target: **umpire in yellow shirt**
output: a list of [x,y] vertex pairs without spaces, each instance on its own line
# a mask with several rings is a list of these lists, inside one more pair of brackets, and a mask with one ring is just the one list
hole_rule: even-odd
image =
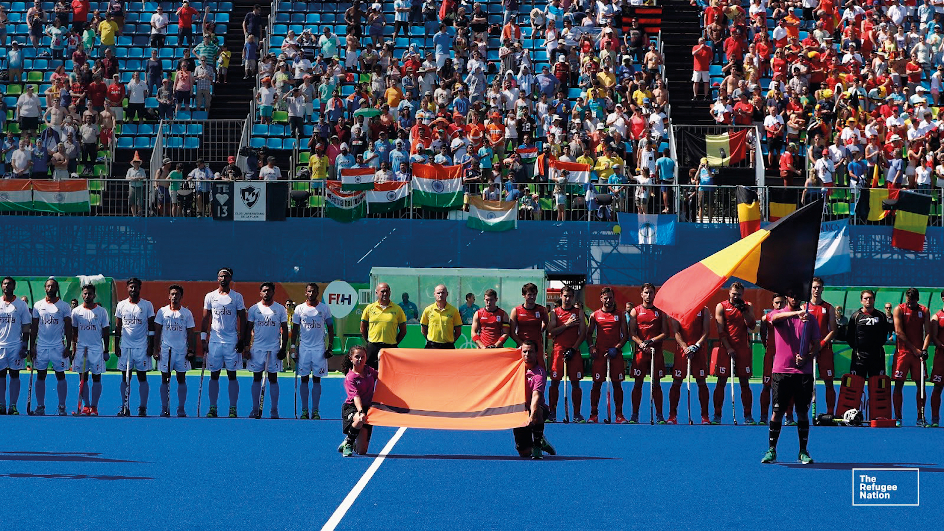
[[390,298],[391,290],[387,283],[379,283],[375,288],[376,301],[367,306],[362,314],[360,328],[361,336],[366,345],[367,355],[367,364],[377,370],[379,363],[379,353],[382,348],[396,348],[406,334],[406,316],[401,307],[392,303]]
[[435,302],[424,309],[420,321],[422,333],[427,340],[425,348],[430,349],[454,349],[456,341],[461,333],[462,320],[458,309],[447,302],[448,292],[446,285],[437,285],[434,291]]

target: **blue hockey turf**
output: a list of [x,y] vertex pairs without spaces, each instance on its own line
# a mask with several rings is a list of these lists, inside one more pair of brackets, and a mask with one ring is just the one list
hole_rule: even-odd
[[[644,399],[641,426],[549,424],[545,432],[560,454],[537,462],[516,457],[511,432],[459,432],[407,429],[341,520],[338,529],[618,529],[622,528],[787,529],[892,526],[899,528],[925,523],[944,493],[944,430],[909,427],[895,429],[812,427],[809,448],[817,463],[806,466],[796,464],[796,428],[784,427],[779,448],[780,464],[762,465],[759,461],[767,445],[767,428],[762,426],[687,426],[684,388],[679,426],[649,426],[648,404]],[[4,504],[4,529],[106,529],[128,526],[138,529],[278,529],[321,528],[374,461],[374,455],[344,459],[335,451],[341,439],[339,413],[342,394],[340,378],[324,379],[323,413],[332,420],[316,421],[194,418],[198,378],[190,377],[189,418],[122,418],[26,417],[26,381],[19,401],[21,416],[0,416],[0,484],[7,493],[17,493],[22,502]],[[919,467],[921,507],[852,507],[852,468]],[[105,375],[101,413],[114,415],[119,405],[117,375]],[[292,418],[293,379],[281,378],[281,415]],[[370,453],[379,453],[397,429],[375,428]],[[249,378],[240,378],[240,415],[249,414]],[[150,413],[159,412],[158,378],[152,378]],[[915,387],[907,387],[905,409],[913,417]],[[75,407],[76,387],[72,376],[68,403],[70,412]],[[221,413],[228,407],[225,381],[221,388]],[[137,406],[137,386],[132,388],[132,408]],[[730,423],[730,403],[726,403],[725,422]],[[48,405],[56,402],[50,385]]]

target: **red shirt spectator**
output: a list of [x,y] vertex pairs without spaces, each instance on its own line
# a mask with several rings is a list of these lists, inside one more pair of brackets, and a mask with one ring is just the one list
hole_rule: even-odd
[[191,28],[193,17],[200,13],[192,7],[188,4],[181,7],[175,12],[178,18],[178,27],[183,28]]
[[734,60],[740,62],[743,58],[743,48],[740,39],[739,39],[733,35],[724,40],[724,49],[726,57],[729,61]]
[[107,87],[101,80],[94,80],[88,87],[86,93],[90,106],[97,108],[103,108],[106,96],[107,96]]
[[710,67],[711,60],[713,55],[711,47],[706,44],[700,44],[692,47],[692,53],[694,60],[694,70],[699,72],[708,71]]
[[734,106],[734,121],[736,125],[751,125],[752,123],[753,106],[744,95]]
[[647,122],[645,118],[637,111],[634,114],[630,120],[630,129],[631,135],[634,140],[640,139],[645,133]]
[[90,4],[89,0],[73,0],[71,4],[73,13],[73,23],[80,22],[86,22],[87,20],[90,9]]
[[123,83],[113,83],[107,87],[107,98],[111,105],[112,106],[121,106],[125,97],[125,88]]

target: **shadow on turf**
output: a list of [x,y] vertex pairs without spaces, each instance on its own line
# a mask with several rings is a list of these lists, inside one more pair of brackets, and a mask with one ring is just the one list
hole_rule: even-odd
[[[386,459],[410,459],[433,460],[475,460],[498,461],[519,461],[527,459],[518,456],[506,455],[495,456],[483,455],[461,455],[427,454],[409,455],[399,454],[387,454]],[[545,460],[554,461],[585,461],[608,460],[618,460],[619,458],[585,456],[556,456],[544,455]],[[366,457],[376,457],[376,454],[367,454]]]
[[71,452],[53,452],[31,451],[2,451],[0,454],[0,461],[25,461],[48,462],[75,462],[98,463],[140,463],[140,461],[107,458],[103,457],[99,457],[101,453]]
[[944,468],[937,464],[915,463],[817,463],[806,465],[798,463],[776,463],[777,465],[790,468],[833,470],[849,470],[861,468],[885,468],[894,469],[899,468],[903,469],[908,468],[919,468],[921,472],[944,472]]
[[40,474],[18,473],[12,473],[8,474],[0,474],[0,477],[16,479],[68,479],[72,480],[79,479],[88,479],[108,481],[127,480],[151,480],[154,478],[148,477],[124,476],[102,475],[70,474]]

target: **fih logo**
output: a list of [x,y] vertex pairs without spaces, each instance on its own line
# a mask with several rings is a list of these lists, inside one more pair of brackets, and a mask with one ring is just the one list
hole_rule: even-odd
[[246,207],[251,208],[255,205],[259,198],[259,189],[253,186],[249,186],[241,189],[240,194],[241,199],[246,206]]

